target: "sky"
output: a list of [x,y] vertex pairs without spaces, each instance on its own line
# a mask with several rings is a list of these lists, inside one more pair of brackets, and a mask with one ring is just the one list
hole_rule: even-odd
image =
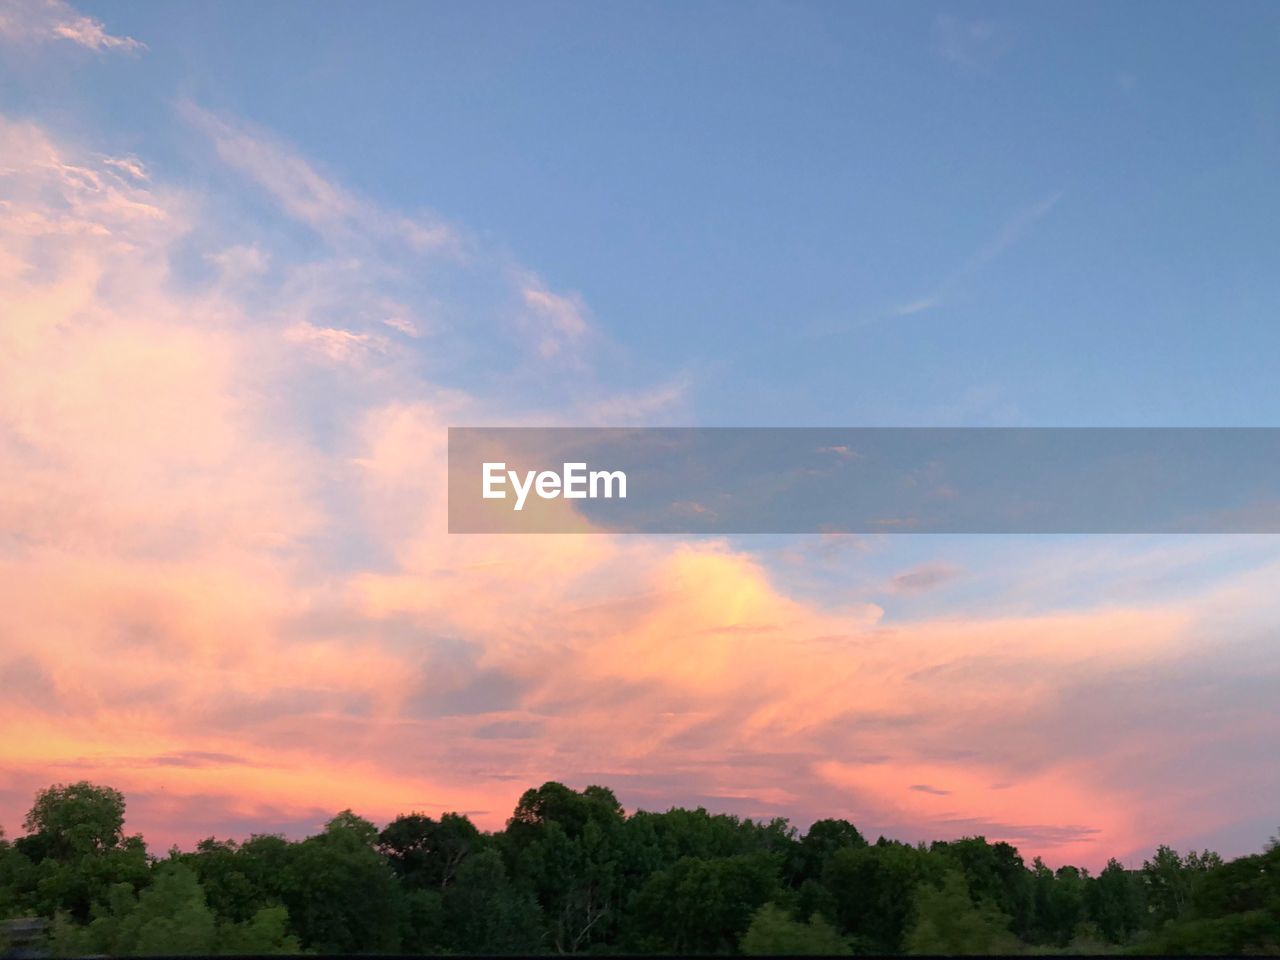
[[39,787],[86,778],[118,787],[152,848],[267,830],[302,836],[347,806],[381,823],[406,810],[462,811],[499,829],[522,790],[548,779],[613,786],[627,810],[698,804],[743,816],[848,817],[865,832],[911,840],[985,834],[1057,864],[1139,863],[1159,842],[1245,854],[1276,832],[1280,769],[1280,546],[1273,537],[804,537],[448,536],[444,449],[448,425],[1275,426],[1280,236],[1280,9],[1271,4],[333,3],[0,3],[0,13],[0,825],[13,836]]

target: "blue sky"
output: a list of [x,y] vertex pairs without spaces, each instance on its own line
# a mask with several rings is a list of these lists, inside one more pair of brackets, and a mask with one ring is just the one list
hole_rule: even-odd
[[549,777],[615,784],[628,808],[694,801],[748,815],[839,816],[906,838],[983,831],[1058,860],[1139,857],[1159,840],[1256,850],[1274,828],[1275,762],[1275,543],[1268,537],[529,538],[501,543],[443,534],[443,427],[457,424],[1274,426],[1280,290],[1280,7],[1263,3],[76,3],[0,4],[0,477],[0,616],[0,685],[25,732],[0,752],[0,822],[13,825],[35,787],[86,770],[131,794],[136,822],[162,843],[273,823],[303,832],[346,805],[383,818],[410,807],[471,809],[485,826],[499,824],[522,787]]
[[635,383],[669,374],[691,379],[690,414],[706,424],[1265,424],[1275,418],[1273,317],[1280,302],[1274,224],[1280,217],[1275,49],[1280,13],[1267,4],[576,4],[329,4],[321,17],[310,4],[142,4],[86,5],[118,32],[147,39],[147,55],[124,62],[86,58],[56,82],[20,91],[28,110],[55,110],[181,172],[181,143],[173,143],[173,101],[182,96],[273,129],[341,181],[400,209],[431,209],[513,251],[554,284],[580,290],[620,353],[611,377]]

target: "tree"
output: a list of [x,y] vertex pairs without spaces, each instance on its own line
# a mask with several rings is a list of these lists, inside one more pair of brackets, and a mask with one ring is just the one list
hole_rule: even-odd
[[518,860],[518,878],[532,887],[547,919],[553,945],[558,953],[578,952],[607,935],[616,919],[622,887],[621,823],[589,819],[579,837],[571,837],[554,821],[546,826],[541,836],[522,851]]
[[282,905],[260,908],[249,920],[240,923],[219,921],[216,939],[218,953],[233,955],[272,955],[295,954],[301,952],[298,938],[289,932],[288,912]]
[[125,800],[119,791],[82,781],[71,785],[55,785],[39,793],[23,824],[29,832],[12,846],[32,865],[28,906],[47,917],[66,910],[76,922],[88,922],[94,905],[103,902],[112,886],[124,883],[132,889],[146,885],[149,876],[145,844],[140,836],[124,836]]
[[757,909],[767,902],[779,900],[783,892],[777,878],[777,858],[766,854],[757,853],[710,860],[685,857],[671,867],[652,874],[637,893],[632,904],[635,946],[647,951],[670,953],[707,953],[730,952],[738,945]]
[[503,860],[496,850],[481,851],[464,862],[456,882],[444,891],[443,904],[449,944],[454,952],[484,954],[539,953],[542,939],[541,915],[536,902],[531,895],[521,892],[510,883]]
[[1146,888],[1147,901],[1154,921],[1157,925],[1183,916],[1191,897],[1194,883],[1201,874],[1222,865],[1221,857],[1216,853],[1206,850],[1200,853],[1192,851],[1184,859],[1172,848],[1162,845],[1157,850],[1152,859],[1144,861],[1142,873]]
[[118,920],[114,943],[105,952],[121,955],[183,955],[208,953],[214,950],[216,923],[212,912],[208,907],[201,887],[193,872],[182,864],[171,864],[160,869],[153,884],[139,895],[135,906],[131,906]]
[[1085,893],[1088,880],[1087,873],[1067,864],[1056,871],[1050,870],[1038,856],[1033,862],[1032,874],[1034,913],[1034,922],[1029,933],[1036,942],[1059,947],[1066,947],[1075,935],[1078,925],[1086,919]]
[[1178,919],[1168,921],[1151,939],[1143,942],[1144,950],[1161,953],[1210,955],[1215,954],[1260,955],[1280,953],[1280,848],[1272,843],[1264,853],[1214,865],[1213,858],[1197,857],[1193,868],[1198,874],[1189,901]]
[[4,838],[3,830],[0,830],[0,920],[15,916],[20,908],[21,900],[21,891],[31,886],[33,882],[34,867],[23,854]]
[[757,910],[740,944],[741,952],[748,955],[849,955],[851,951],[849,943],[839,935],[835,928],[820,915],[814,914],[806,924],[793,920],[784,909],[773,903],[767,903]]
[[65,862],[73,862],[82,857],[102,854],[122,847],[125,801],[120,791],[82,781],[71,785],[56,785],[38,793],[34,804],[23,823],[29,835],[21,841],[25,853],[35,861],[51,858]]
[[815,822],[800,841],[801,876],[805,879],[820,879],[827,860],[838,850],[867,846],[867,841],[853,824],[844,819],[823,819]]
[[1109,943],[1118,944],[1127,941],[1141,926],[1144,915],[1143,890],[1140,879],[1116,860],[1112,858],[1097,878],[1090,883],[1086,891],[1087,910],[1101,937]]
[[280,878],[280,896],[305,946],[326,953],[392,952],[398,949],[406,901],[389,865],[373,846],[377,838],[376,827],[346,810],[327,823],[324,832],[293,846]]
[[943,864],[939,858],[911,845],[882,841],[873,846],[845,848],[837,851],[829,860],[824,871],[823,884],[829,890],[835,904],[835,918],[840,930],[854,938],[855,952],[898,953],[913,914],[916,893],[923,882],[941,875]]
[[530,789],[521,796],[511,818],[507,822],[506,837],[517,850],[539,838],[550,823],[556,823],[570,838],[580,837],[588,822],[621,822],[625,813],[612,790],[598,786],[589,786],[580,793],[558,782],[548,782],[536,789]]
[[700,807],[695,809],[673,808],[664,812],[638,811],[625,822],[639,855],[654,870],[670,866],[682,858],[715,859],[756,852],[766,849],[778,850],[796,845],[794,840],[786,835],[785,821],[777,821],[761,826],[728,814],[712,814]]
[[1009,931],[1009,917],[987,902],[975,906],[963,875],[959,870],[949,869],[945,874],[939,887],[928,883],[921,885],[916,898],[916,917],[905,939],[907,953],[926,955],[962,955],[1012,953],[1016,950],[1017,940]]
[[483,837],[467,817],[454,813],[445,813],[439,821],[423,814],[400,815],[379,834],[378,846],[401,879],[411,886],[442,889],[452,882],[465,858],[482,847]]
[[699,809],[625,815],[612,792],[599,786],[577,791],[552,781],[523,794],[506,831],[483,835],[461,814],[399,816],[382,830],[348,810],[333,817],[318,834],[296,842],[274,835],[253,835],[243,842],[205,838],[193,851],[150,859],[141,838],[124,835],[124,798],[112,789],[80,783],[42,791],[27,821],[29,833],[10,843],[0,834],[0,917],[45,917],[54,955],[343,953],[498,954],[646,952],[676,954],[1012,953],[1280,954],[1280,843],[1228,863],[1208,851],[1182,856],[1163,846],[1137,871],[1111,860],[1096,878],[1071,865],[1052,870],[1037,858],[1028,870],[1014,847],[976,837],[916,846],[880,839],[871,846],[847,820],[820,820],[802,837],[783,819],[756,821]]
[[444,909],[444,898],[440,890],[420,887],[409,889],[405,895],[405,906],[401,936],[402,948],[406,953],[422,955],[446,953],[449,947],[446,919]]
[[282,954],[299,952],[298,940],[287,932],[288,917],[283,907],[263,908],[245,923],[218,921],[206,901],[204,892],[193,869],[175,859],[158,866],[153,884],[138,894],[127,884],[114,885],[106,902],[96,907],[94,918],[87,926],[78,926],[65,914],[59,914],[51,934],[52,947],[57,956],[82,956],[89,954],[136,956],[231,954]]
[[1026,935],[1031,925],[1033,906],[1032,877],[1015,848],[1006,842],[989,843],[983,836],[931,843],[930,851],[939,854],[962,873],[969,888],[971,899],[976,903],[986,901],[1010,917],[1013,930],[1017,933]]
[[78,928],[64,918],[54,930],[54,949],[59,955],[72,956],[93,953],[128,956],[208,954],[214,952],[216,924],[194,872],[180,863],[168,863],[158,870],[153,884],[138,896],[127,883],[113,886],[106,903],[96,906],[93,921],[85,928]]

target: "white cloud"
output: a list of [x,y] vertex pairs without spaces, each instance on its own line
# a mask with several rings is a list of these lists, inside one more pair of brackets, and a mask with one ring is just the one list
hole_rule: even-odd
[[135,38],[108,33],[102,21],[81,14],[62,0],[37,0],[31,3],[18,0],[0,0],[0,40],[32,43],[65,40],[94,51],[138,52],[146,49],[146,45]]
[[264,274],[268,269],[270,262],[270,255],[255,244],[237,244],[205,255],[205,259],[218,267],[223,278],[229,280],[238,280]]
[[896,308],[895,313],[898,316],[908,316],[930,310],[939,305],[941,299],[937,296],[928,296],[906,303]]
[[538,352],[542,357],[553,357],[580,342],[590,331],[587,309],[581,296],[575,292],[560,294],[551,291],[540,277],[531,272],[524,272],[520,279],[522,299],[527,310],[526,325],[533,331]]
[[686,376],[641,391],[612,395],[594,402],[587,407],[584,419],[593,424],[608,426],[641,424],[653,426],[658,418],[668,416],[685,402],[690,382]]
[[329,361],[336,364],[358,363],[371,353],[385,349],[385,340],[372,335],[339,328],[317,326],[306,321],[301,321],[286,328],[283,334],[286,341],[300,345]]
[[383,324],[396,331],[412,338],[417,338],[423,335],[417,325],[413,321],[401,316],[396,315],[387,317],[382,320]]
[[944,303],[948,294],[957,284],[976,273],[998,258],[1011,247],[1036,223],[1048,215],[1056,206],[1063,196],[1062,192],[1058,191],[1037,202],[1017,211],[1001,225],[995,235],[949,275],[930,293],[899,306],[893,312],[895,316],[906,317],[935,309]]
[[180,106],[185,117],[211,140],[221,161],[252,179],[274,199],[285,213],[341,247],[367,242],[401,244],[414,253],[456,253],[459,242],[458,232],[439,221],[411,218],[359,196],[322,175],[308,160],[266,131],[223,117],[187,101]]
[[125,157],[104,157],[102,163],[126,174],[135,180],[145,182],[151,179],[149,174],[145,167],[138,158],[131,156]]

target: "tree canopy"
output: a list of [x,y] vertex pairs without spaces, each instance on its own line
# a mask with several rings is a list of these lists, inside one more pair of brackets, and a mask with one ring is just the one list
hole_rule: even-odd
[[350,810],[339,812],[317,833],[298,841],[263,833],[240,841],[206,838],[191,850],[151,856],[142,839],[125,833],[125,797],[111,788],[80,782],[39,792],[18,838],[0,838],[0,919],[44,917],[49,951],[58,956],[333,953],[516,954],[544,953],[789,954],[1143,953],[1202,954],[1280,953],[1280,845],[1228,862],[1210,851],[1178,852],[1164,845],[1133,869],[1113,859],[1097,875],[1068,864],[1052,869],[1036,858],[1028,866],[1013,845],[976,836],[916,845],[866,836],[845,818],[820,819],[802,833],[783,820],[756,821],[695,809],[625,812],[614,793],[601,785],[578,790],[554,781],[523,793],[503,831],[482,832],[464,814],[409,812],[380,827]]

